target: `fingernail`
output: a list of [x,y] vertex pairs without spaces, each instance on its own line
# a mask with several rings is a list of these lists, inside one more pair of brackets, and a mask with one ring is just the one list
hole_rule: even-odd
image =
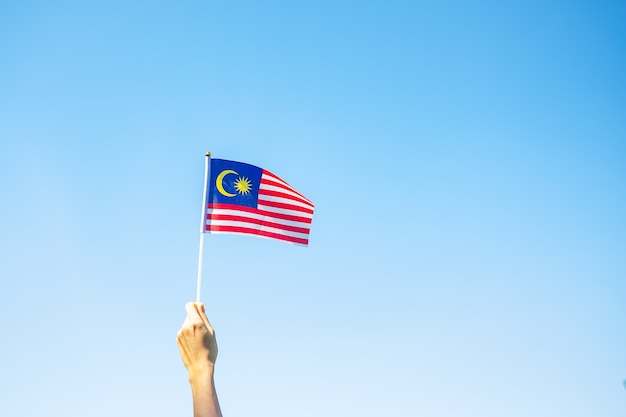
[[201,307],[201,310],[204,314],[205,312],[205,307],[203,303],[199,306]]

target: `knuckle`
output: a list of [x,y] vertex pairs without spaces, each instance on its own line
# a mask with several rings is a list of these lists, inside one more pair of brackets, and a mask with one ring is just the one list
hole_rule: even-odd
[[182,338],[186,337],[192,333],[193,331],[193,330],[186,326],[179,330],[177,336],[178,338]]

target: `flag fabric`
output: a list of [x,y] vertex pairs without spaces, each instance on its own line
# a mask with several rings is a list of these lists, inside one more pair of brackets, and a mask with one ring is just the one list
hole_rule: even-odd
[[310,227],[314,211],[314,204],[287,183],[267,170],[245,163],[219,159],[210,159],[210,167],[207,185],[206,217],[203,226],[204,232],[252,235],[280,240],[302,245],[308,245]]

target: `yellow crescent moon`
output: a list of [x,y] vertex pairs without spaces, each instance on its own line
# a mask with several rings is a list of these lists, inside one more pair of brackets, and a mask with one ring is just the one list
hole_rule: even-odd
[[216,181],[216,187],[219,192],[223,195],[228,197],[232,197],[236,196],[236,194],[232,194],[227,192],[223,187],[223,181],[225,176],[229,174],[233,174],[238,175],[237,171],[231,170],[224,170],[217,176]]

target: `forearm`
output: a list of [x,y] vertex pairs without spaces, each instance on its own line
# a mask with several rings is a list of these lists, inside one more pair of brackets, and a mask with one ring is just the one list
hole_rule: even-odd
[[214,370],[213,366],[209,366],[208,368],[191,373],[189,379],[191,387],[192,393],[194,413],[194,417],[222,417],[220,408],[215,388],[214,379]]

